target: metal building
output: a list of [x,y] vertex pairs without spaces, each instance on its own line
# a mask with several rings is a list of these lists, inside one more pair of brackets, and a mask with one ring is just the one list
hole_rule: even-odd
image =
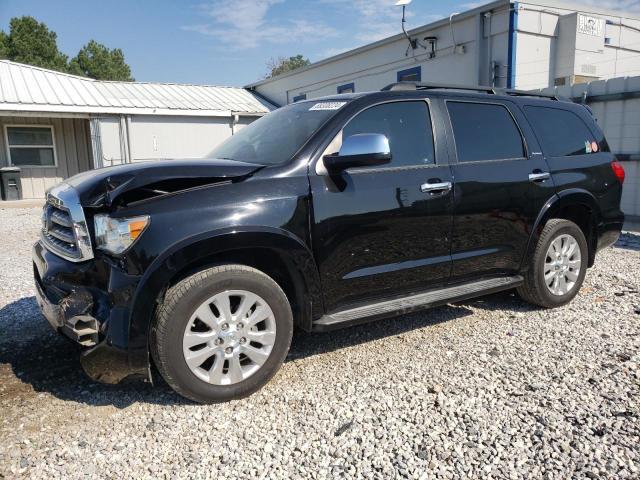
[[[519,2],[499,0],[408,31],[409,40],[403,33],[320,61],[301,69],[251,84],[247,88],[254,90],[280,106],[297,100],[344,92],[377,90],[390,83],[403,80],[486,85],[524,89],[532,89],[626,76],[640,75],[640,16],[585,5],[573,4],[552,0]],[[397,26],[400,32],[400,9]]]
[[43,198],[47,189],[69,176],[89,169],[137,161],[174,158],[206,158],[216,145],[250,122],[270,111],[274,107],[243,88],[132,82],[111,82],[88,79],[0,59],[0,167],[15,166],[20,167],[22,198]]
[[[403,33],[317,62],[306,67],[246,86],[275,104],[282,105],[303,99],[356,91],[375,91],[391,83],[404,80],[451,84],[486,85],[526,90],[555,88],[558,94],[589,104],[608,138],[612,149],[623,163],[628,175],[623,192],[623,208],[628,215],[640,216],[640,146],[638,132],[640,113],[640,16],[585,5],[573,4],[552,0],[519,2],[499,0],[408,31],[408,38]],[[400,31],[400,9],[397,26]]]

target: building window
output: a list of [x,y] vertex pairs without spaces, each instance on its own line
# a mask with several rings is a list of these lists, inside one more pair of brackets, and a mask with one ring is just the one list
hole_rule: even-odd
[[54,131],[52,126],[10,126],[6,125],[5,130],[9,162],[12,165],[22,167],[56,167],[56,155],[54,137]]
[[397,72],[397,82],[406,81],[412,81],[417,82],[421,81],[421,66],[403,70]]
[[355,91],[355,87],[354,83],[348,83],[350,84],[341,85],[337,87],[337,92],[338,94],[347,93],[354,93]]
[[306,100],[307,98],[306,94],[299,94],[293,98],[293,101],[294,103],[299,101]]
[[612,39],[611,37],[605,37],[604,42],[605,45],[611,45]]

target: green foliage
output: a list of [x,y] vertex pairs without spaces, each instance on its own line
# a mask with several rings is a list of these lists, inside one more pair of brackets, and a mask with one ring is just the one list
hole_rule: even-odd
[[29,16],[11,19],[9,36],[5,35],[6,40],[6,57],[13,61],[60,71],[67,71],[67,57],[58,50],[56,33],[49,30],[46,25]]
[[130,68],[126,63],[121,49],[110,50],[105,46],[92,40],[80,50],[78,54],[68,63],[68,56],[59,51],[57,44],[57,34],[49,29],[46,25],[29,16],[11,18],[9,34],[0,31],[0,58],[8,59],[16,62],[103,80],[114,80],[133,81]]
[[83,47],[75,58],[73,58],[69,64],[69,72],[73,74],[104,80],[109,80],[132,81],[131,72],[130,67],[126,64],[123,53],[121,49],[114,49],[110,50],[105,46],[93,40],[91,40],[88,44]]
[[0,31],[0,59],[4,59],[8,58],[9,54],[8,45],[8,36],[2,31]]
[[291,71],[310,65],[311,62],[306,58],[299,54],[300,55],[292,56],[287,59],[283,57],[279,57],[276,59],[272,58],[267,63],[268,74],[264,78],[269,78]]

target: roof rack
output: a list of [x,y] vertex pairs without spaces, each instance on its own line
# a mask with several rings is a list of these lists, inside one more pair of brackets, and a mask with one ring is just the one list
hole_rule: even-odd
[[512,89],[500,89],[496,89],[496,93],[499,94],[513,96],[521,96],[536,97],[545,98],[558,101],[562,101],[565,99],[557,95],[544,93],[539,93],[527,91]]
[[521,96],[539,97],[546,98],[558,101],[561,100],[558,96],[550,94],[538,93],[519,90],[494,87],[461,85],[449,84],[440,84],[404,81],[390,84],[382,88],[381,91],[402,91],[425,90],[437,89],[454,90],[472,91],[496,95]]

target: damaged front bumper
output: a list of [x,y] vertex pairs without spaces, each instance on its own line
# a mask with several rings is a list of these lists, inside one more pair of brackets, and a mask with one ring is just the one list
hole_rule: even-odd
[[132,361],[129,350],[129,318],[130,306],[139,278],[129,275],[107,261],[98,259],[80,263],[69,262],[48,251],[40,242],[36,242],[32,252],[37,301],[43,314],[53,329],[83,347],[81,362],[83,369],[92,379],[104,383],[117,383],[127,376],[138,375],[148,376],[148,362]]

